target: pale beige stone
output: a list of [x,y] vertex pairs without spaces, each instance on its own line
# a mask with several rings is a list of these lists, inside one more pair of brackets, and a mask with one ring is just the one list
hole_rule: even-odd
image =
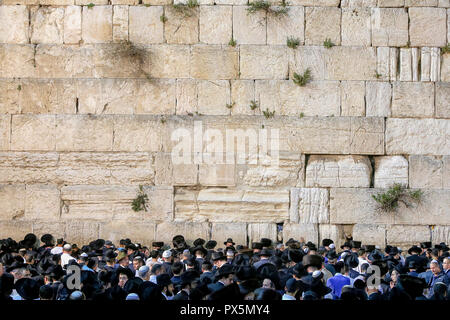
[[168,5],[172,4],[172,1],[170,0],[143,0],[142,2],[143,4],[152,5]]
[[152,6],[148,7],[138,6],[131,6],[129,9],[129,38],[132,43],[149,44],[155,44],[164,42],[164,25],[160,18],[163,13],[163,6]]
[[389,47],[378,47],[377,50],[377,68],[376,72],[378,75],[378,80],[390,80],[390,63],[391,59],[390,55],[391,51]]
[[191,113],[192,114],[196,112],[198,103],[197,104],[198,98],[197,100],[198,95],[197,90],[197,80],[191,79],[177,79],[176,86],[176,114],[179,115]]
[[403,8],[372,8],[371,20],[372,36],[372,46],[406,46],[408,39],[408,12]]
[[15,241],[21,241],[19,240],[24,239],[25,235],[33,231],[32,228],[32,223],[28,221],[1,221],[0,236],[0,238],[5,239],[9,237],[10,237],[17,240]]
[[370,181],[372,169],[369,159],[364,156],[325,156],[311,155],[306,169],[306,187],[370,187]]
[[390,82],[368,81],[366,84],[366,116],[390,117],[391,115],[392,86]]
[[[129,16],[129,6],[123,5],[115,5],[113,8],[113,41],[116,42],[125,41],[129,40],[129,23],[130,25]],[[141,28],[142,34],[144,32]],[[156,30],[149,30],[154,32]],[[142,24],[140,24],[140,25],[142,29]]]
[[235,186],[235,164],[209,164],[211,165],[203,164],[199,164],[199,171],[198,175],[199,183],[204,186],[216,186],[214,187],[223,186]]
[[294,72],[302,74],[309,68],[310,70],[312,80],[321,80],[328,79],[328,74],[327,70],[326,57],[328,53],[326,48],[318,46],[300,46],[295,50],[288,50],[289,60],[289,78],[293,79],[293,74]]
[[[442,59],[441,76],[441,81],[446,82],[450,82],[450,54],[446,53],[448,54],[443,55]],[[1,58],[0,60],[1,62]]]
[[351,117],[351,133],[350,154],[384,154],[384,133],[385,129],[384,118],[378,117]]
[[190,11],[189,16],[187,16],[183,13],[180,13],[170,6],[166,6],[164,15],[167,17],[167,21],[164,24],[164,33],[165,39],[167,43],[182,44],[191,44],[198,43],[199,39],[199,8],[195,8],[189,9]]
[[366,111],[365,110],[365,82],[361,81],[342,81],[341,84],[341,116],[364,116]]
[[286,79],[288,74],[288,57],[286,48],[271,46],[241,46],[240,51],[240,79]]
[[182,186],[197,185],[199,177],[199,165],[193,164],[176,164],[174,165],[173,166],[173,184],[175,185]]
[[230,86],[229,81],[224,80],[210,81],[205,80],[198,83],[198,111],[200,114],[213,115],[226,115],[230,113],[230,110],[226,106],[226,104],[230,104]]
[[85,43],[103,43],[112,41],[112,6],[104,5],[99,6],[95,6],[91,8],[84,6],[82,13],[82,38]]
[[248,6],[233,6],[233,37],[238,44],[266,44],[266,13],[263,11],[258,11],[255,13],[249,13],[247,10]]
[[337,7],[340,3],[340,1],[338,0],[294,0],[290,3],[292,3],[292,5],[305,6],[321,6],[319,7],[332,6]]
[[49,5],[60,6],[73,5],[75,1],[76,0],[38,0],[38,3],[41,5]]
[[341,238],[343,238],[342,225],[326,224],[319,224],[319,240],[321,245],[324,238],[325,239],[332,239],[335,244],[336,247],[339,247]]
[[56,119],[56,150],[61,151],[111,151],[113,143],[113,120],[111,116],[77,115],[68,116],[60,115]]
[[0,83],[0,114],[13,114],[20,113],[20,95],[22,87],[21,86],[21,82],[18,80],[1,80]]
[[66,223],[64,222],[57,222],[47,223],[44,219],[44,221],[40,220],[36,220],[32,222],[32,231],[39,239],[45,234],[51,234],[54,238],[55,240],[61,238],[65,239],[65,235]]
[[[358,223],[353,226],[352,233],[353,240],[360,241],[364,244],[377,245],[381,247],[379,248],[384,248],[386,244],[386,225],[364,224]],[[392,244],[389,241],[388,244]]]
[[28,29],[28,10],[26,6],[22,5],[18,6],[8,5],[0,5],[0,43],[28,43],[29,36]]
[[56,115],[13,115],[11,125],[12,125],[11,144],[11,150],[24,151],[50,151],[55,150],[56,138],[55,139],[56,119]]
[[298,240],[302,238],[306,241],[310,241],[314,243],[318,243],[318,235],[319,237],[318,231],[319,229],[318,224],[312,223],[284,223],[283,226],[283,240],[286,241],[292,238]]
[[325,49],[326,55],[325,62],[328,75],[327,79],[332,80],[374,80],[377,61],[376,56],[376,50],[373,48],[367,47],[353,47],[337,46],[330,49]]
[[441,61],[440,50],[441,52],[440,48],[431,48],[431,55],[430,74],[430,80],[433,81],[440,81]]
[[386,119],[386,154],[423,154],[446,155],[450,154],[450,144],[446,137],[450,128],[450,124],[444,119]]
[[170,154],[163,152],[158,152],[155,156],[155,185],[160,186],[160,185],[167,186],[174,184],[174,179],[175,177],[173,173],[174,166],[172,162],[172,158]]
[[232,6],[216,6],[200,6],[199,29],[199,38],[200,42],[208,44],[228,44],[228,43],[232,37]]
[[20,78],[35,77],[36,73],[34,55],[34,45],[20,45],[4,44],[0,44],[0,78]]
[[438,82],[435,89],[436,91],[435,101],[436,109],[435,116],[438,118],[450,118],[450,83],[446,82]]
[[403,7],[405,2],[405,0],[378,0],[378,7]]
[[91,3],[97,6],[98,5],[104,5],[108,4],[108,0],[75,0],[75,4],[77,5],[81,5],[86,6],[90,4]]
[[155,118],[139,115],[141,116],[114,116],[114,138],[113,151],[160,151],[162,140],[160,132],[160,125],[159,120],[153,119]]
[[431,234],[431,239],[432,243],[436,244],[441,242],[448,243],[450,242],[450,226],[432,226],[431,228],[432,236]]
[[438,0],[405,0],[405,7],[436,7],[438,4]]
[[430,228],[427,226],[411,226],[396,225],[392,226],[387,226],[386,231],[386,240],[388,244],[396,246],[405,247],[410,247],[411,245],[415,245],[422,242],[430,241],[431,239]]
[[55,220],[59,219],[60,213],[60,192],[56,185],[51,185],[34,184],[30,185],[26,185],[25,190],[25,219],[36,219]]
[[300,6],[290,6],[287,15],[278,16],[270,14],[267,17],[267,44],[276,45],[285,45],[288,38],[298,39],[301,46],[304,42],[305,35],[304,32],[304,7]]
[[342,0],[341,3],[341,7],[343,8],[348,7],[352,8],[365,7],[376,7],[377,5],[377,0]]
[[439,189],[444,187],[444,173],[445,169],[449,170],[444,165],[444,161],[439,157],[431,156],[413,155],[409,155],[409,184],[411,188],[435,188]]
[[320,188],[292,188],[290,191],[290,222],[301,223],[329,223],[329,209],[328,211],[329,201],[328,190]]
[[374,186],[376,188],[389,188],[395,184],[400,184],[404,186],[408,186],[408,163],[407,159],[402,156],[382,156],[380,157],[375,157],[375,163]]
[[409,8],[410,25],[409,29],[411,45],[414,46],[435,46],[440,47],[446,45],[446,32],[447,28],[446,23],[446,9],[442,8]]
[[263,238],[266,238],[272,240],[273,242],[277,241],[277,226],[276,224],[256,223],[250,223],[252,224],[248,224],[247,232],[249,241],[249,243],[258,242]]
[[[163,241],[167,244],[172,246],[172,240],[174,236],[178,234],[183,235],[187,243],[192,243],[195,239],[199,238],[206,239],[210,239],[211,229],[216,230],[215,228],[210,226],[210,224],[206,223],[196,223],[181,221],[183,222],[167,222],[158,223],[156,227],[156,239],[159,241]],[[222,230],[220,227],[226,228],[226,226],[219,226],[218,231]],[[225,228],[224,232],[228,231]]]
[[238,77],[239,67],[239,51],[233,47],[214,46],[198,45],[192,47],[190,63],[190,73],[193,78],[200,79],[209,79],[213,80],[228,79],[232,79]]
[[413,81],[413,66],[412,51],[413,49],[400,48],[400,67],[399,65],[400,73],[399,80],[402,81]]
[[80,42],[82,38],[81,36],[82,32],[81,21],[81,17],[82,7],[78,6],[74,6],[70,5],[65,7],[64,16],[64,28],[63,32],[64,38],[64,44],[76,44]]
[[390,80],[393,81],[399,80],[398,79],[398,58],[399,52],[398,48],[389,48],[389,52],[390,52],[389,58],[390,62],[389,61],[390,76]]
[[256,113],[256,110],[251,110],[250,105],[251,101],[255,101],[255,82],[252,80],[231,80],[231,100],[234,104],[230,114],[234,115],[239,114],[244,114],[251,115]]
[[[14,220],[18,219],[23,220],[25,212],[25,203],[24,199],[25,191],[25,185],[0,185],[0,211],[2,220]],[[3,223],[2,228],[3,230]]]
[[129,238],[135,243],[140,243],[142,246],[146,246],[150,247],[152,243],[156,238],[156,224],[152,222],[140,222],[135,224],[131,224],[127,220],[123,221],[109,221],[105,223],[100,224],[99,235],[102,239],[106,239],[111,241],[114,243],[119,243],[120,239]]
[[163,80],[153,81],[141,80],[139,81],[135,99],[136,99],[135,112],[137,114],[164,114],[166,115],[175,114],[176,94],[176,84],[174,78],[169,80]]
[[342,45],[347,46],[371,46],[371,13],[370,8],[342,8]]
[[335,45],[340,45],[341,41],[340,32],[341,34],[341,11],[339,8],[327,7],[306,7],[305,14],[305,45],[322,45],[326,39],[330,39]]
[[434,113],[434,87],[433,83],[425,82],[395,82],[393,86],[392,105],[392,116],[400,118],[405,117],[409,118],[414,117],[418,117],[423,118],[432,117]]
[[60,7],[41,7],[39,8],[32,8],[31,10],[30,33],[31,31],[31,43],[52,43],[63,44],[63,37],[64,33],[63,29],[64,25],[64,16],[65,12],[64,8]]
[[151,77],[160,78],[188,78],[190,75],[190,51],[189,46],[181,45],[161,45],[157,46],[152,46],[149,51],[149,54],[151,58],[144,71],[148,72]]
[[68,220],[65,225],[65,235],[64,239],[72,244],[77,244],[80,246],[85,243],[89,243],[99,238],[99,232],[100,224],[98,221],[80,220]]
[[424,47],[422,48],[421,49],[421,81],[430,81],[431,61],[431,48],[429,47]]
[[227,239],[231,237],[236,244],[240,244],[247,245],[247,225],[243,223],[213,223],[211,229],[211,239],[217,241],[217,248],[223,248],[225,247],[224,243]]

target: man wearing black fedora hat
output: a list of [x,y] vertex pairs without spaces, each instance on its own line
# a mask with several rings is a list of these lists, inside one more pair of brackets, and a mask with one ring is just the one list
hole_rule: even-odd
[[258,254],[260,258],[260,260],[254,264],[255,269],[257,269],[261,266],[267,263],[271,263],[273,262],[269,259],[272,255],[272,251],[268,249],[262,249]]
[[425,271],[428,262],[426,258],[419,255],[422,253],[422,249],[415,245],[408,249],[408,254],[411,256],[408,256],[405,260],[405,265],[408,266],[410,262],[410,261],[414,261],[416,264],[417,272],[420,273],[424,271]]
[[181,277],[180,290],[174,297],[172,300],[176,301],[183,300],[189,300],[189,296],[191,291],[196,287],[195,283],[196,281],[199,277],[198,273],[194,271],[187,271],[183,273],[182,273]]
[[212,292],[220,290],[221,288],[229,285],[233,283],[233,278],[234,272],[233,267],[229,264],[224,264],[223,266],[218,269],[215,275],[215,280],[216,282],[209,285],[208,286],[208,287]]

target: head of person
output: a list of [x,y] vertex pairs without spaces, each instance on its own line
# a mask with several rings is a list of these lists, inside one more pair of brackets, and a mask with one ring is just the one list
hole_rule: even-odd
[[66,243],[63,247],[63,252],[69,254],[71,254],[72,250],[72,246],[70,244]]
[[172,256],[172,252],[169,250],[165,250],[162,255],[163,261],[166,262],[172,262],[173,258]]
[[160,264],[156,264],[152,266],[151,270],[151,274],[157,276],[160,274],[164,273],[165,272],[164,267]]
[[444,271],[446,271],[450,269],[450,259],[449,257],[445,257],[447,258],[444,258],[443,263],[443,267]]
[[53,295],[54,293],[52,287],[49,285],[45,285],[40,287],[39,294],[40,300],[53,300]]
[[145,265],[146,266],[141,266],[138,270],[138,274],[139,278],[140,278],[145,281],[148,281],[150,277],[150,269],[149,267]]
[[430,268],[431,272],[435,275],[439,275],[441,273],[441,269],[438,261],[436,260],[432,260],[430,264]]
[[184,269],[184,264],[181,262],[175,262],[172,266],[172,268],[171,269],[174,276],[180,276]]
[[210,272],[212,269],[212,265],[209,261],[205,261],[205,263],[204,261],[201,267],[202,271],[203,272]]
[[123,272],[119,273],[118,284],[121,288],[123,288],[129,279],[128,275],[125,273],[121,273]]
[[135,270],[140,270],[138,269],[144,265],[144,261],[143,261],[142,257],[138,256],[133,259],[133,266]]

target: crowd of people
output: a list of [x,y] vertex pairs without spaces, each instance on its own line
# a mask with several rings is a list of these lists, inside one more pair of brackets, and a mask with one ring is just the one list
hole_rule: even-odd
[[331,239],[323,239],[318,247],[312,242],[290,239],[285,243],[277,243],[265,238],[251,244],[251,249],[243,245],[237,245],[230,237],[220,246],[213,240],[196,239],[190,247],[182,235],[174,236],[171,245],[156,241],[147,247],[124,238],[116,245],[109,240],[98,239],[80,247],[46,233],[40,239],[32,232],[18,242],[10,238],[0,240],[0,300],[130,300],[151,301],[174,300],[204,300],[223,301],[246,300],[320,300],[324,299],[345,300],[450,300],[450,266],[449,247],[444,243],[434,244],[426,242],[415,245],[405,252],[394,246],[380,248],[373,245],[363,245],[349,237],[339,249]]

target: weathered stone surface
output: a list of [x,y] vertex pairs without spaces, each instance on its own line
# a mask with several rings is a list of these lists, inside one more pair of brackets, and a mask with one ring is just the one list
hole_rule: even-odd
[[226,104],[230,104],[230,86],[229,81],[223,80],[218,80],[216,81],[200,81],[198,85],[198,112],[202,114],[211,115],[225,115],[229,114],[230,110],[226,106]]
[[377,50],[377,68],[376,72],[379,80],[390,80],[390,65],[391,59],[390,55],[391,51],[389,47],[378,47]]
[[397,183],[406,186],[408,185],[408,161],[402,156],[384,156],[380,157],[375,157],[375,164],[374,187],[377,188],[390,188],[393,184]]
[[277,226],[276,224],[256,223],[251,223],[249,224],[248,225],[247,233],[248,235],[249,243],[258,242],[259,242],[261,238],[267,238],[272,240],[273,242],[277,241]]
[[251,80],[231,80],[231,100],[234,105],[230,113],[233,115],[239,114],[250,115],[256,114],[259,110],[251,110],[250,105],[251,101],[255,101],[255,81]]
[[211,229],[211,239],[216,240],[217,242],[217,248],[223,248],[225,247],[224,243],[227,239],[231,237],[235,243],[240,243],[246,245],[247,243],[247,225],[243,223],[213,223]]
[[437,6],[438,2],[438,0],[405,0],[405,7],[433,7]]
[[53,43],[62,44],[63,42],[64,30],[63,32],[64,22],[64,16],[65,12],[64,8],[60,7],[41,7],[37,8],[31,8],[31,20],[30,25],[31,39],[31,43]]
[[405,0],[378,0],[378,7],[403,7],[405,2]]
[[[413,66],[413,54],[416,50],[415,49],[417,48],[406,49],[408,48],[400,48],[400,58],[399,62],[400,62],[399,68],[400,72],[399,79],[401,81],[413,81],[414,76],[413,74],[413,70],[415,66]],[[414,61],[415,62],[417,63],[417,61]]]
[[266,44],[266,13],[263,11],[258,11],[252,14],[248,14],[247,6],[233,6],[233,38],[236,40],[237,44]]
[[197,84],[197,80],[191,79],[177,79],[176,86],[176,115],[185,115],[189,113],[194,114],[197,110],[198,101]]
[[[170,6],[166,6],[165,9],[165,13],[164,13],[168,20],[164,24],[164,33],[165,39],[167,43],[182,44],[193,44],[199,42],[199,8],[194,8],[190,9],[191,11],[187,17],[182,13],[177,12],[174,8]],[[158,22],[161,23],[159,20],[158,18]]]
[[138,6],[131,6],[129,9],[129,38],[131,42],[145,44],[155,44],[164,42],[164,24],[160,21],[160,17],[163,13],[163,6],[152,6],[148,7]]
[[[446,53],[448,54],[443,55],[442,59],[441,76],[441,81],[446,82],[450,82],[450,54]],[[1,62],[1,58],[0,60]]]
[[411,45],[414,46],[445,46],[446,42],[446,32],[447,28],[446,23],[446,9],[442,8],[409,8],[410,25],[409,29]]
[[444,166],[447,164],[439,157],[430,156],[414,155],[409,155],[409,184],[411,188],[437,188],[439,189],[444,188],[444,181],[445,171],[450,171],[450,167]]
[[24,45],[0,44],[0,78],[22,78],[33,77],[37,74],[34,66],[34,47],[31,45]]
[[188,78],[190,74],[189,72],[190,68],[190,58],[189,60],[190,51],[188,46],[180,45],[160,45],[158,46],[152,46],[149,51],[151,58],[147,67],[146,65],[144,71],[148,72],[149,76],[157,78]]
[[436,83],[436,93],[435,100],[436,98],[435,104],[436,108],[435,115],[438,118],[445,118],[449,119],[450,117],[450,83],[444,82],[440,82]]
[[291,2],[293,4],[291,5],[306,6],[318,6],[322,7],[327,6],[332,6],[336,7],[339,5],[340,1],[338,0],[295,0]]
[[212,165],[200,164],[199,167],[199,172],[198,177],[200,185],[209,186],[235,186],[235,164],[210,164]]
[[450,124],[444,119],[398,119],[388,118],[386,121],[386,154],[419,154],[450,155],[450,143],[446,137],[450,129]]
[[84,6],[82,12],[82,38],[85,43],[103,43],[112,41],[112,6],[102,6],[95,6],[91,8]]
[[328,38],[336,45],[340,45],[341,37],[340,38],[341,26],[341,11],[339,8],[325,7],[307,7],[305,11],[305,45],[323,45],[324,41]]
[[25,203],[24,199],[25,191],[25,185],[0,185],[0,216],[2,220],[14,220],[23,218],[25,213]]
[[378,117],[374,118],[364,117],[355,117],[351,119],[351,133],[350,154],[384,154],[384,134],[381,133],[384,132],[384,123],[383,118]]
[[9,150],[10,148],[11,128],[11,116],[9,115],[0,115],[0,150]]
[[128,237],[135,243],[139,243],[144,246],[150,246],[155,239],[156,228],[156,224],[149,222],[141,222],[130,225],[129,221],[109,221],[109,222],[100,224],[99,235],[102,239],[106,239],[111,241],[114,243],[118,243],[120,240]]
[[157,224],[156,229],[156,238],[159,241],[163,241],[168,244],[172,245],[172,241],[173,237],[177,234],[184,235],[185,239],[188,244],[193,242],[196,238],[210,239],[210,231],[211,229],[208,223],[177,222],[165,222]]
[[368,81],[370,82],[366,82],[366,116],[391,117],[391,110],[392,88],[390,82]]
[[0,5],[0,43],[28,43],[29,36],[28,29],[28,10],[26,6],[18,6]]
[[393,226],[387,226],[386,235],[386,239],[388,244],[396,246],[405,247],[410,247],[411,245],[415,245],[422,242],[431,241],[431,234],[429,226],[411,226],[395,225]]
[[51,151],[55,150],[56,139],[55,135],[56,121],[56,115],[14,115],[12,118],[11,150],[24,151]]
[[434,226],[434,229],[432,226],[431,231],[431,240],[433,244],[436,244],[442,242],[449,243],[450,241],[450,226]]
[[[385,225],[363,224],[358,223],[353,226],[352,235],[354,240],[363,242],[363,244],[377,245],[381,248],[385,247],[386,243],[386,229]],[[389,241],[388,244],[392,244]]]
[[329,223],[329,216],[328,205],[329,203],[328,190],[319,188],[292,188],[290,191],[291,204],[290,205],[290,221],[297,223]]
[[8,183],[12,184],[23,183],[29,184],[36,183],[52,183],[57,178],[55,173],[59,159],[59,154],[47,152],[43,153],[35,152],[31,153],[27,152],[2,152],[0,155],[0,183]]
[[4,115],[5,114],[11,114],[20,113],[20,103],[19,105],[20,99],[19,99],[21,88],[21,82],[17,80],[1,80],[0,83],[0,114]]
[[342,81],[340,86],[341,90],[340,94],[341,96],[341,116],[365,116],[366,111],[365,100],[365,93],[366,87],[364,81]]
[[[138,89],[135,98],[136,99],[135,106],[135,114],[157,114],[159,115],[164,114],[168,115],[175,114],[176,94],[176,84],[174,78],[169,80],[158,80],[154,81],[140,80],[137,84]],[[114,112],[118,114],[122,112]]]
[[31,185],[26,185],[25,190],[25,219],[36,219],[55,220],[59,219],[60,215],[60,192],[56,185],[50,185],[35,184]]
[[306,187],[370,187],[370,180],[372,168],[368,157],[362,156],[327,156],[311,155],[306,169]]
[[66,222],[65,236],[64,239],[69,242],[73,244],[74,243],[78,244],[79,246],[84,243],[88,243],[99,238],[99,234],[100,224],[96,221],[92,221],[86,220],[82,221],[78,220],[70,220]]
[[406,10],[402,8],[372,8],[371,20],[372,28],[372,46],[406,46],[408,39],[408,14]]
[[64,222],[60,222],[52,221],[52,223],[48,223],[44,220],[34,220],[32,223],[32,231],[39,239],[45,234],[50,234],[56,239],[61,238],[65,239],[65,235],[66,223]]
[[310,241],[314,243],[318,243],[318,224],[310,223],[285,223],[283,226],[283,239],[285,242],[291,238],[299,240],[302,238],[306,241]]
[[240,47],[240,65],[241,79],[286,79],[288,74],[288,60],[287,51],[285,47],[265,46],[256,46],[244,45]]
[[342,8],[342,45],[347,46],[359,46],[357,45],[366,46],[370,46],[371,42],[371,12],[370,8]]
[[328,53],[325,59],[326,64],[326,68],[328,75],[327,79],[332,80],[371,80],[375,77],[374,72],[376,68],[376,52],[374,48],[354,47],[337,46],[330,49],[325,49]]
[[278,45],[285,45],[288,38],[294,38],[299,40],[300,44],[304,44],[304,20],[305,22],[304,13],[304,7],[300,6],[290,6],[287,14],[280,17],[270,14],[267,17],[267,44]]
[[233,28],[232,23],[232,6],[216,6],[200,6],[199,29],[199,38],[200,42],[208,44],[228,44],[228,43],[232,37],[232,32]]
[[113,151],[159,151],[161,148],[161,134],[158,134],[160,126],[157,120],[152,117],[134,116],[119,116],[121,117],[114,116],[114,136]]
[[318,239],[321,246],[321,244],[323,239],[332,239],[337,247],[339,247],[339,241],[341,237],[342,239],[343,233],[343,225],[325,224],[319,224],[319,229],[318,227],[319,233],[319,239]]
[[63,29],[64,43],[67,44],[78,44],[81,40],[82,29],[81,22],[81,17],[82,7],[78,6],[66,6],[64,13],[64,31]]
[[392,107],[392,117],[404,117],[408,118],[415,117],[432,117],[434,113],[434,87],[433,83],[425,82],[395,82],[393,86]]
[[123,5],[115,5],[113,8],[113,41],[116,42],[126,41],[129,40],[129,6]]
[[376,0],[342,0],[341,3],[341,7],[343,8],[348,7],[352,8],[367,7],[376,7],[377,3]]
[[19,241],[23,239],[24,239],[25,235],[33,231],[32,228],[32,223],[27,221],[1,221],[0,236],[0,238],[5,239],[9,237],[10,237],[17,240],[15,241]]
[[197,45],[199,46],[193,46],[191,53],[191,59],[190,72],[192,77],[198,79],[209,79],[213,80],[222,79],[232,79],[237,77],[239,68],[239,51],[231,47],[211,46]]

